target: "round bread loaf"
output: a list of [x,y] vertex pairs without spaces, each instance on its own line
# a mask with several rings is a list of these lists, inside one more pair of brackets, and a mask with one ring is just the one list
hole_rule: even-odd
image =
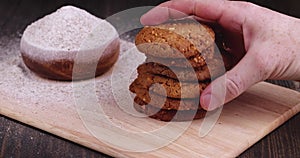
[[55,12],[44,17],[38,20],[27,27],[24,32],[21,39],[20,49],[23,60],[29,69],[41,76],[49,79],[62,80],[76,80],[89,78],[97,76],[105,72],[115,63],[118,58],[120,45],[117,31],[115,29],[111,24],[104,20],[96,17],[81,9],[71,6],[66,6],[59,9]]

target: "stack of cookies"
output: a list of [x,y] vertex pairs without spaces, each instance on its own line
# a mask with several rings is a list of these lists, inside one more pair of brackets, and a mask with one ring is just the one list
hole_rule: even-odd
[[152,118],[164,121],[185,121],[202,118],[205,116],[206,111],[202,109],[199,103],[199,98],[201,93],[208,85],[212,79],[224,73],[224,65],[221,58],[217,58],[215,54],[215,35],[212,29],[205,25],[190,21],[176,21],[155,26],[146,26],[136,35],[135,43],[139,51],[146,55],[146,61],[137,68],[138,76],[130,86],[130,91],[136,94],[134,100],[136,109]]

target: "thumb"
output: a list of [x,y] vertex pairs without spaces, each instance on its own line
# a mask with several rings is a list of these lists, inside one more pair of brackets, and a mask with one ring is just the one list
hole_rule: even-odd
[[212,82],[202,93],[200,99],[200,103],[202,107],[206,110],[210,111],[215,109],[221,106],[237,97],[242,93],[248,88],[259,81],[263,80],[263,76],[264,72],[262,64],[259,64],[261,60],[257,60],[259,58],[248,52],[242,59],[234,68]]

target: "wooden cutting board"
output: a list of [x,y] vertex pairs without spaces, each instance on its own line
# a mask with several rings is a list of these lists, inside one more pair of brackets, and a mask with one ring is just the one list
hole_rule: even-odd
[[[128,114],[124,105],[119,105],[120,100],[129,98],[124,94],[122,99],[122,79],[133,72],[125,72],[126,67],[134,71],[135,67],[127,63],[134,63],[138,64],[140,60],[133,56],[128,57],[126,53],[122,53],[119,61],[111,71],[96,79],[73,83],[50,81],[37,77],[24,67],[19,56],[15,54],[8,57],[6,62],[1,62],[0,97],[0,113],[9,117],[83,145],[106,154],[118,157],[229,157],[237,156],[249,147],[300,111],[300,93],[292,90],[263,82],[256,84],[236,99],[224,106],[218,119],[206,136],[200,137],[199,132],[203,119],[185,123],[173,123],[167,128],[169,124],[144,117],[139,117]],[[86,94],[95,94],[97,105],[93,105],[93,95]],[[162,144],[156,140],[169,141],[168,143]],[[160,129],[165,132],[155,135]],[[134,152],[130,149],[139,149],[139,152]],[[83,89],[90,86],[95,89]],[[129,49],[123,46],[123,51]],[[136,137],[131,136],[135,131]]]

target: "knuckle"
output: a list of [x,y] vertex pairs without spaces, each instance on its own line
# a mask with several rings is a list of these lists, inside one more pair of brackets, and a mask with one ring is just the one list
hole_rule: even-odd
[[257,55],[255,57],[254,55],[255,64],[253,65],[259,73],[260,78],[259,79],[263,80],[268,78],[268,77],[272,71],[271,67],[273,67],[269,64],[271,64],[270,60],[267,59],[267,57],[264,57]]
[[248,2],[242,1],[244,2],[239,2],[242,8],[243,7],[245,9],[251,9],[255,8],[256,5],[250,2]]
[[230,100],[236,97],[241,94],[241,93],[243,89],[243,85],[241,81],[237,79],[227,78],[226,85],[226,98]]
[[239,1],[237,2],[236,2],[239,8],[240,8],[247,12],[256,12],[257,7],[258,6],[250,2]]

